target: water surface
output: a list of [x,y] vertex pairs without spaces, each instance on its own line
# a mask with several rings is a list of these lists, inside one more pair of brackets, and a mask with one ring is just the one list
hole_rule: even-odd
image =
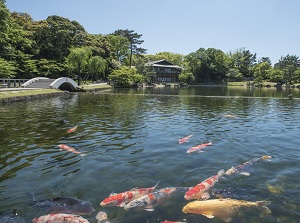
[[[226,170],[233,166],[263,155],[269,155],[273,157],[270,161],[256,162],[249,170],[251,174],[249,177],[238,175],[221,178],[214,188],[224,192],[224,196],[250,201],[267,200],[271,202],[270,208],[272,213],[264,216],[256,209],[233,218],[232,222],[300,222],[299,173],[300,175],[299,134],[300,125],[299,116],[299,93],[296,89],[292,91],[295,99],[287,100],[285,96],[291,92],[272,89],[246,89],[195,87],[192,88],[169,88],[138,90],[126,89],[93,93],[82,93],[50,99],[4,105],[0,107],[0,211],[16,209],[29,223],[35,217],[45,214],[32,208],[29,203],[31,198],[25,194],[30,191],[39,199],[63,196],[89,200],[97,211],[105,211],[112,220],[123,223],[157,223],[166,220],[195,222],[224,222],[218,218],[210,219],[203,216],[184,214],[181,210],[188,202],[183,199],[184,192],[177,194],[161,205],[157,206],[153,212],[141,211],[127,212],[117,207],[100,208],[99,203],[113,192],[121,192],[137,187],[150,187],[160,181],[158,188],[173,186],[184,187],[194,186],[222,169]],[[185,150],[209,140],[213,141],[213,146],[208,147],[204,152],[187,154]],[[83,157],[66,151],[59,151],[58,144],[68,144],[87,155]],[[177,140],[192,133],[195,135],[187,142],[180,145]],[[70,134],[66,131],[78,124],[77,132]],[[92,222],[96,222],[95,213],[90,216],[84,216]],[[237,118],[226,118],[224,114],[233,115]]]

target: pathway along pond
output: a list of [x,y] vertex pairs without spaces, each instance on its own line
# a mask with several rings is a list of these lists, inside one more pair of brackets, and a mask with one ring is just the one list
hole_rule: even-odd
[[[188,88],[168,88],[139,90],[119,89],[95,93],[80,93],[51,99],[2,105],[0,109],[0,211],[15,210],[29,223],[34,218],[48,213],[36,209],[30,205],[31,198],[26,194],[32,191],[37,199],[60,197],[71,197],[90,201],[97,211],[86,217],[90,222],[96,222],[95,216],[98,211],[105,211],[111,220],[122,223],[157,223],[166,220],[181,221],[185,219],[189,223],[224,222],[218,218],[209,219],[204,216],[183,213],[182,208],[189,202],[184,199],[184,192],[179,192],[155,208],[154,212],[142,211],[127,211],[119,207],[100,207],[99,203],[111,194],[142,187],[152,187],[159,181],[157,189],[168,187],[192,187],[223,169],[227,170],[234,165],[238,165],[254,158],[266,155],[272,156],[271,161],[257,161],[247,171],[252,175],[248,176],[238,174],[221,178],[214,187],[216,193],[220,193],[225,197],[250,201],[266,200],[272,202],[268,206],[273,213],[264,215],[256,209],[238,213],[231,222],[269,222],[292,223],[300,222],[300,167],[299,138],[300,122],[299,118],[300,104],[298,89],[289,92],[273,89],[190,87]],[[204,148],[204,152],[185,153],[190,147],[210,141],[214,145]],[[58,148],[58,144],[66,144],[85,154],[81,156]],[[179,139],[190,134],[194,134],[186,143],[178,144]],[[77,131],[72,133],[66,131],[78,124]],[[294,95],[293,101],[285,98],[290,92]],[[227,118],[224,114],[235,116],[235,118]],[[215,194],[210,199],[216,198]]]

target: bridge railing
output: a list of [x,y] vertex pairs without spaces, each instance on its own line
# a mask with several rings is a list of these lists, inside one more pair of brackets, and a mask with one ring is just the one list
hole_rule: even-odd
[[16,79],[4,78],[0,78],[0,87],[5,88],[12,88],[21,87],[22,84],[29,80],[30,79]]

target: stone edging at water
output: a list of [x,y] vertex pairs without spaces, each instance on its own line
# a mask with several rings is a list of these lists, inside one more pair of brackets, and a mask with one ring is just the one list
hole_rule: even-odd
[[62,91],[60,92],[44,93],[32,95],[16,96],[14,97],[0,98],[0,104],[15,102],[22,101],[29,101],[37,99],[42,99],[56,97],[64,95],[68,95],[70,93],[66,91]]

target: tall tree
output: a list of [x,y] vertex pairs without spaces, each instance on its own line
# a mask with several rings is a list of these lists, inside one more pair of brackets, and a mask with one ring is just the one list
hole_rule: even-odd
[[111,46],[111,49],[114,55],[114,58],[120,62],[121,63],[123,62],[126,57],[130,54],[130,43],[128,39],[124,36],[118,36],[109,34],[105,36]]
[[289,54],[286,56],[281,58],[277,64],[275,64],[275,68],[279,69],[283,71],[283,75],[284,81],[286,84],[291,85],[293,81],[294,77],[293,79],[294,74],[298,67],[299,57],[295,55],[289,55]]
[[[97,80],[97,74],[102,74],[103,79],[105,76],[105,71],[107,68],[107,64],[106,60],[99,56],[93,56],[95,57],[91,57],[89,61],[88,66],[90,73],[93,75],[93,79],[96,80]],[[98,77],[101,78],[101,77],[102,76]]]
[[125,29],[127,30],[117,29],[113,34],[113,35],[122,36],[126,37],[128,39],[130,46],[130,52],[129,65],[131,68],[132,64],[132,56],[133,54],[137,55],[141,55],[146,54],[147,50],[137,46],[140,45],[145,41],[140,39],[142,36],[142,34],[138,34],[133,31],[135,30],[131,30]]
[[71,67],[75,69],[77,69],[77,74],[78,86],[80,86],[81,82],[81,72],[83,68],[87,65],[90,58],[92,54],[92,52],[91,48],[87,47],[83,47],[85,48],[72,48],[70,49],[70,53],[68,56],[68,62]]

